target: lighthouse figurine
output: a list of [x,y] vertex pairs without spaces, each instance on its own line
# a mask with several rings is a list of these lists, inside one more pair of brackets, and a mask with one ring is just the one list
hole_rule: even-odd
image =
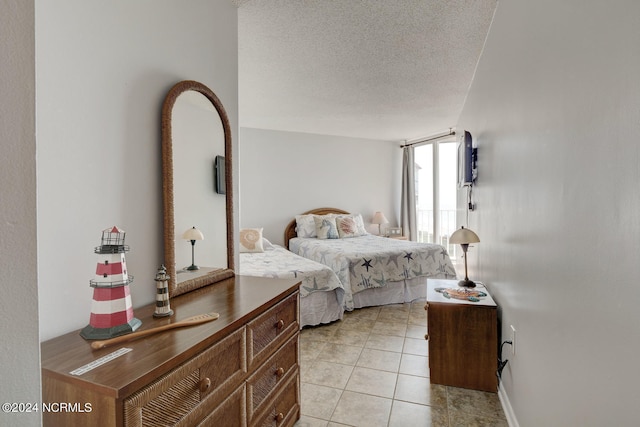
[[156,304],[155,311],[153,315],[155,317],[165,317],[170,316],[174,313],[170,306],[168,287],[168,281],[170,276],[166,274],[166,269],[164,265],[161,265],[157,272],[154,280],[156,281]]
[[90,281],[90,286],[94,288],[89,325],[81,330],[80,335],[86,339],[107,339],[132,332],[140,327],[141,321],[134,316],[129,286],[134,277],[128,274],[126,266],[125,254],[130,248],[124,244],[126,232],[114,226],[102,231],[101,245],[93,251],[98,254],[99,260],[97,264],[95,278]]

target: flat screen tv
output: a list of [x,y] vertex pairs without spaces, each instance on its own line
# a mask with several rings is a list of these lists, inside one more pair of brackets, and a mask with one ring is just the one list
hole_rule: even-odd
[[477,176],[476,161],[476,157],[477,149],[473,148],[471,132],[465,131],[461,134],[458,146],[458,186],[461,187],[473,185],[474,182]]
[[215,192],[219,194],[225,194],[225,190],[226,186],[225,181],[225,157],[219,155],[215,157],[214,166],[214,184]]

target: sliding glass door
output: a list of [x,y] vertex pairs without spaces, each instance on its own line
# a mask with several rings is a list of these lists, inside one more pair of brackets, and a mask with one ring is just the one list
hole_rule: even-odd
[[457,152],[457,145],[456,141],[446,142],[435,141],[415,147],[416,205],[418,236],[418,242],[437,243],[443,245],[448,251],[453,261],[456,259],[456,245],[449,245],[449,237],[456,229]]

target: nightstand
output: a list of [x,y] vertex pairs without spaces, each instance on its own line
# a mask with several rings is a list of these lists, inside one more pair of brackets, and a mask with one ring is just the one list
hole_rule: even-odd
[[484,286],[479,284],[474,290],[482,291],[488,295],[476,302],[447,297],[441,292],[436,291],[437,288],[450,288],[461,289],[455,280],[427,279],[427,302],[426,306],[428,323],[429,358],[430,379],[431,383],[492,392],[496,392],[498,385],[497,370],[498,346],[497,337],[498,329],[496,304]]
[[407,236],[395,235],[389,235],[388,238],[399,240],[408,240],[408,238]]

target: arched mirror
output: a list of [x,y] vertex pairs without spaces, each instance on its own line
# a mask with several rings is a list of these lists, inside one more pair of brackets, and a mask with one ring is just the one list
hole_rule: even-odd
[[169,293],[174,296],[218,282],[234,275],[233,236],[232,148],[230,126],[227,114],[220,100],[207,86],[195,81],[182,81],[173,86],[166,96],[162,111],[162,159],[164,223],[164,247],[166,267],[170,276]]

